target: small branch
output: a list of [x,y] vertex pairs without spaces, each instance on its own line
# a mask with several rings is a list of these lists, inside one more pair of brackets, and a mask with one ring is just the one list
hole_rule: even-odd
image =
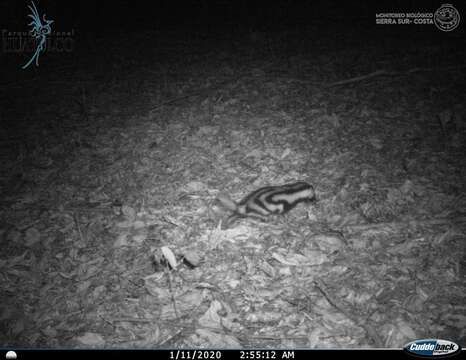
[[146,323],[155,323],[161,320],[159,318],[155,319],[156,318],[150,319],[138,318],[124,317],[122,318],[118,318],[112,319],[112,321],[113,323],[118,322],[127,322]]
[[387,74],[387,70],[379,70],[369,74],[356,77],[331,83],[326,85],[323,86],[329,88],[330,87],[351,83],[361,81],[365,79]]
[[344,225],[343,227],[350,230],[355,231],[359,231],[372,230],[386,227],[401,226],[429,225],[440,225],[447,224],[462,223],[466,222],[466,216],[459,217],[445,218],[423,219],[410,219],[405,221],[401,221],[383,222],[371,224]]
[[361,320],[345,309],[344,306],[337,301],[332,298],[327,290],[325,285],[321,281],[318,280],[314,281],[314,285],[323,295],[330,304],[348,318],[359,326],[360,326],[365,330],[367,334],[372,340],[376,346],[376,347],[381,348],[383,347],[383,342],[377,332],[373,327],[373,326]]
[[171,275],[170,270],[167,263],[167,267],[165,269],[166,273],[168,277],[169,287],[171,298],[173,305],[175,315],[178,320],[179,318],[179,314],[177,310],[176,301],[174,294],[173,288]]
[[368,74],[355,77],[349,79],[333,82],[323,86],[327,88],[335,86],[347,84],[361,81],[366,79],[384,75],[387,76],[397,76],[410,74],[418,72],[443,71],[458,70],[466,67],[466,65],[457,65],[453,66],[439,68],[415,68],[405,71],[396,71],[378,70],[374,72]]
[[76,214],[73,213],[73,218],[77,228],[80,239],[83,245],[87,244],[87,240],[83,235],[79,221],[76,215]]
[[240,79],[245,76],[242,76],[238,78],[234,78],[223,81],[218,84],[205,88],[183,95],[164,101],[152,107],[149,111],[154,111],[166,105],[188,98],[197,96],[201,96],[209,93],[210,91],[217,90],[229,83],[234,81],[238,81]]

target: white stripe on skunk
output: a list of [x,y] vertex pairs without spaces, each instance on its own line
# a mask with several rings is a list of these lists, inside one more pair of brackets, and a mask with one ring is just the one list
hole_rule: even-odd
[[314,188],[306,182],[302,181],[297,182],[278,186],[268,186],[257,189],[238,202],[234,201],[225,194],[218,195],[217,200],[227,209],[233,212],[222,227],[227,228],[235,221],[240,218],[249,217],[264,220],[268,215],[275,214],[283,214],[294,208],[298,203],[316,201]]

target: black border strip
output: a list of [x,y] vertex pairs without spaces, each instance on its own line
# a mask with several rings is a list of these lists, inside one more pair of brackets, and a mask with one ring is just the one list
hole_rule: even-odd
[[[327,349],[249,349],[235,350],[213,349],[153,349],[95,349],[33,349],[11,348],[0,348],[0,360],[6,359],[6,353],[13,350],[17,355],[17,360],[24,360],[44,358],[49,360],[53,359],[68,360],[75,359],[86,360],[90,358],[107,359],[143,359],[184,360],[294,360],[329,358],[345,359],[349,358],[378,360],[385,359],[420,359],[400,349],[357,349],[353,350],[347,349],[339,350]],[[462,350],[447,359],[466,359],[466,350]],[[429,358],[441,359],[446,357],[433,356]]]

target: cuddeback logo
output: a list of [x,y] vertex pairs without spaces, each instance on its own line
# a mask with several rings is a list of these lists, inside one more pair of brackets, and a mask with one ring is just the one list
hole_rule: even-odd
[[423,339],[421,340],[417,340],[409,343],[404,346],[404,350],[413,355],[424,357],[439,357],[443,356],[452,355],[460,351],[460,347],[455,343],[447,340],[433,339]]

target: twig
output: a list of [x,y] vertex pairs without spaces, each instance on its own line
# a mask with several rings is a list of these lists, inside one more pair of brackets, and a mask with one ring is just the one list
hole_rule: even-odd
[[209,92],[213,90],[217,90],[229,83],[237,82],[244,78],[247,78],[251,76],[248,71],[248,73],[238,76],[239,77],[230,78],[219,83],[190,93],[164,101],[152,107],[149,111],[153,111],[159,109],[159,108],[177,101],[185,99],[191,97],[204,95]]
[[201,92],[194,92],[182,96],[170,99],[160,103],[150,109],[150,111],[153,111],[158,109],[163,106],[167,105],[180,100],[195,96],[199,96],[203,93]]
[[268,335],[249,335],[249,333],[246,337],[244,334],[240,336],[236,336],[239,338],[244,340],[242,341],[245,342],[249,339],[268,340],[288,340],[290,339],[295,340],[299,340],[304,341],[308,340],[308,337],[302,336],[282,335],[278,336]]
[[402,221],[383,222],[371,224],[351,225],[345,225],[342,227],[355,231],[360,231],[369,230],[387,227],[398,226],[403,226],[426,225],[437,225],[457,223],[461,223],[466,222],[466,216],[459,216],[461,217],[445,218],[423,219],[414,219]]
[[150,109],[149,110],[149,111],[153,111],[159,109],[159,108],[177,101],[185,99],[191,97],[205,95],[203,94],[207,93],[212,90],[216,90],[229,83],[230,82],[236,81],[240,79],[241,77],[239,78],[230,79],[220,82],[220,83],[197,91],[191,92],[187,94],[164,101],[156,105]]
[[179,318],[179,316],[176,305],[176,301],[174,295],[172,284],[172,282],[170,270],[168,265],[167,263],[167,267],[165,269],[166,273],[168,277],[169,287],[171,298],[173,305],[174,310],[176,318]]
[[73,218],[77,227],[78,233],[80,237],[81,241],[83,245],[87,243],[86,239],[85,239],[81,230],[81,225],[80,227],[79,221],[76,215],[76,214],[73,213]]
[[453,66],[439,68],[415,68],[405,71],[396,71],[378,70],[374,72],[364,75],[359,76],[344,80],[338,81],[323,86],[327,88],[335,86],[347,84],[356,82],[364,80],[370,78],[383,75],[390,76],[394,76],[405,75],[414,73],[419,72],[442,71],[456,70],[461,69],[466,67],[466,65],[457,65]]
[[329,88],[330,87],[356,82],[373,77],[382,75],[387,74],[387,70],[379,70],[369,74],[356,77],[331,83],[326,85],[323,86]]
[[[58,205],[49,205],[51,206],[43,205],[33,205],[27,204],[27,210],[34,209],[38,210],[51,211],[59,211],[82,212],[97,212],[112,211],[109,205],[95,206],[78,205],[74,206],[64,206],[60,208]],[[0,201],[0,207],[10,208],[16,205],[24,205],[19,202],[11,200],[13,201]],[[19,208],[21,210],[24,208]],[[17,210],[18,208],[14,208]]]
[[99,314],[98,316],[105,322],[111,326],[112,326],[113,330],[114,329],[116,328],[114,323],[108,320],[101,315]]
[[181,334],[185,331],[185,328],[181,328],[176,332],[167,337],[167,338],[156,345],[159,347],[161,347],[166,344],[170,341],[175,338]]
[[126,317],[128,318],[122,317],[124,318],[118,318],[112,319],[112,320],[113,323],[118,322],[129,322],[146,323],[152,323],[160,321],[160,319],[152,319],[136,318],[132,318]]
[[319,280],[315,280],[314,283],[315,287],[319,290],[330,304],[352,321],[363,328],[375,344],[379,348],[383,347],[383,342],[375,329],[369,324],[365,322],[360,320],[359,318],[355,316],[345,309],[343,305],[338,303],[338,301],[333,299],[329,294],[327,290],[325,285]]

